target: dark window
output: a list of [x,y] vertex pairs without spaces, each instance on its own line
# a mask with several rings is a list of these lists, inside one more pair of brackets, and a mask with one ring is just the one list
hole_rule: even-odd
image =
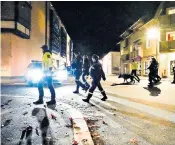
[[31,3],[25,2],[20,1],[20,2],[15,1],[17,2],[4,1],[6,2],[2,2],[1,13],[1,28],[2,32],[12,32],[16,34],[21,37],[29,39],[30,38],[31,22]]
[[50,27],[51,25],[50,30],[50,49],[53,51],[51,52],[58,53],[61,51],[61,42],[60,44],[61,40],[61,35],[60,28],[61,30],[59,19],[56,14],[53,10],[50,10]]
[[61,29],[61,56],[64,57],[66,56],[66,52],[67,42],[67,34],[64,28],[62,26]]

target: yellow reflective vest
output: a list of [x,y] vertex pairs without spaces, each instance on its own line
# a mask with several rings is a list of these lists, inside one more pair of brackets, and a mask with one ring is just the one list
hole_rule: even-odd
[[131,65],[132,70],[137,70],[138,68],[138,64],[136,62],[132,62]]
[[52,56],[50,52],[46,52],[43,54],[42,63],[42,67],[43,71],[48,71],[50,67],[51,69],[53,66],[53,61]]

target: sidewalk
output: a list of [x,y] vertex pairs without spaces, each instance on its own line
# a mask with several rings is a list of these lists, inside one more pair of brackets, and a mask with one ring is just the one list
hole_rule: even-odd
[[120,98],[127,99],[127,100],[135,102],[140,103],[147,105],[164,109],[169,109],[167,110],[175,112],[175,85],[173,84],[171,84],[171,80],[169,79],[162,79],[161,84],[156,86],[152,89],[148,89],[147,85],[148,83],[147,77],[139,77],[141,78],[141,82],[133,85],[122,85],[110,86],[114,83],[118,84],[123,83],[123,79],[120,79],[116,76],[107,76],[107,80],[104,82],[102,82],[102,83],[107,94],[113,96]]

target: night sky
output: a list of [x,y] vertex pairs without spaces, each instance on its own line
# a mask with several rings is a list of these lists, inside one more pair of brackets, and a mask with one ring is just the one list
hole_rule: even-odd
[[98,2],[93,1],[91,2],[83,2],[79,1],[75,2],[57,2],[53,1],[52,3],[57,12],[65,26],[67,31],[74,43],[74,50],[89,54],[95,53],[102,56],[109,52],[110,50],[115,51],[119,51],[119,46],[116,46],[116,42],[120,41],[119,35],[121,34],[130,26],[141,17],[145,15],[149,15],[150,16],[154,14],[156,10],[160,3],[161,2],[143,2],[139,1],[133,2],[134,1],[128,2],[122,1],[104,2],[106,1]]

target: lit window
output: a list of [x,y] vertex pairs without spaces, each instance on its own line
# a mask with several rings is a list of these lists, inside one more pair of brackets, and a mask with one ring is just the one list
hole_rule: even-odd
[[168,14],[170,14],[168,15],[175,14],[175,8],[171,8],[168,10]]
[[170,41],[175,40],[175,31],[171,32],[167,32],[166,35],[166,41]]
[[146,44],[146,48],[150,48],[151,46],[151,40],[149,39],[147,39]]

